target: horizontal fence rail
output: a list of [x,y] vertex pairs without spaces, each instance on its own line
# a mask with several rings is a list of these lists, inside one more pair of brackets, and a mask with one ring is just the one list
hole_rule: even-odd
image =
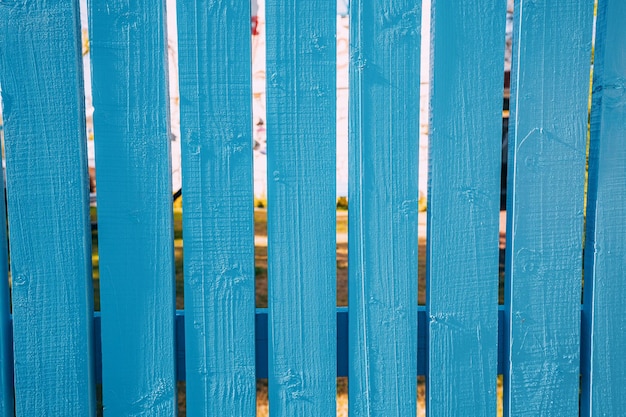
[[[621,416],[626,408],[626,302],[626,37],[624,0],[512,0],[511,74],[503,72],[507,1],[393,0],[351,0],[347,16],[337,17],[337,1],[264,0],[258,10],[239,0],[85,1],[90,31],[80,34],[81,1],[0,0],[0,86],[7,203],[0,205],[0,416],[176,416],[182,402],[188,415],[256,415],[259,379],[267,380],[271,416],[335,415],[338,379],[347,377],[350,416],[414,416],[418,389],[425,380],[425,413],[432,416],[495,416],[499,394],[504,401],[503,416]],[[267,158],[267,271],[255,269],[255,150],[260,146]],[[347,243],[336,231],[339,96],[347,96],[348,218]],[[420,88],[429,88],[427,234],[422,237],[419,220]],[[90,226],[85,96],[92,93],[97,176],[97,229]],[[172,117],[179,109],[183,214],[172,210]],[[348,307],[337,307],[338,247],[347,245]],[[267,308],[255,308],[258,275],[267,275]],[[349,61],[348,90],[339,95],[340,66]],[[503,98],[510,103],[507,143],[502,141]],[[169,82],[179,86],[180,106],[170,107]],[[337,47],[339,25],[350,32],[349,46]],[[178,50],[168,69],[168,35]],[[500,183],[506,177],[506,215],[502,212]],[[89,52],[88,78],[84,75],[82,47]],[[253,72],[259,70],[266,82],[261,93]],[[265,120],[252,120],[261,101]],[[268,141],[256,144],[258,130],[265,132]],[[499,218],[506,217],[506,237],[500,231]],[[429,80],[421,79],[420,68],[429,68]]]
[[[255,362],[256,370],[255,379],[266,379],[268,375],[268,309],[257,309],[254,322],[255,332]],[[348,308],[339,307],[336,314],[337,328],[337,339],[336,352],[337,358],[336,377],[349,377],[348,320]],[[425,306],[418,306],[418,326],[424,326],[417,336],[417,367],[416,376],[427,376],[428,366],[427,354],[428,350],[427,314]],[[186,381],[187,377],[185,369],[187,351],[185,343],[185,310],[177,310],[175,322],[176,332],[176,354],[177,372],[176,377],[178,381]],[[498,310],[498,331],[497,374],[503,374],[506,365],[505,338],[504,306],[500,306]],[[102,383],[101,315],[97,312],[94,316],[95,368],[97,382]],[[581,332],[588,332],[585,315],[581,305],[582,326]],[[581,373],[582,377],[588,377],[589,367],[581,364]],[[7,341],[12,342],[10,334]],[[13,375],[9,373],[9,380]],[[11,316],[8,321],[11,323]]]
[[[257,309],[255,317],[255,342],[256,372],[255,379],[266,379],[268,375],[267,345],[268,339],[268,316],[267,309]],[[337,377],[348,377],[348,359],[349,355],[348,342],[348,308],[337,308],[337,345],[336,349],[337,359]],[[185,337],[185,310],[178,310],[176,316],[176,354],[177,372],[176,376],[178,381],[187,381],[185,367],[186,356]],[[504,350],[504,340],[506,336],[504,332],[504,309],[502,305],[498,310],[498,335],[497,374],[503,374],[506,363],[506,354]],[[102,383],[101,317],[98,312],[94,317],[95,365],[96,381]],[[427,375],[428,365],[427,356],[428,334],[425,330],[418,333],[417,342],[418,347],[416,376]],[[425,307],[421,306],[418,310],[418,325],[426,326],[428,322]],[[582,323],[581,332],[589,331],[586,325],[585,314],[581,309]],[[588,377],[589,370],[588,366],[581,366],[581,375]],[[8,341],[12,341],[10,335]]]

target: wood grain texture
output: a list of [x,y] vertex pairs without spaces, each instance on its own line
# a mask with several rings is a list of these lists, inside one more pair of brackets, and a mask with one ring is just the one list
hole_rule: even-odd
[[509,335],[509,363],[506,376],[505,415],[518,417],[531,416],[578,416],[579,403],[580,319],[583,213],[587,116],[593,11],[593,0],[559,0],[548,2],[517,0],[515,4],[512,77],[511,114],[509,125],[509,173],[507,215],[507,273],[505,301]]
[[327,416],[336,414],[336,322],[335,303],[336,281],[335,194],[336,126],[335,112],[336,102],[336,1],[267,0],[266,4],[267,52],[268,256],[269,358],[269,391],[270,413],[273,417],[302,415],[311,416]]
[[583,390],[581,414],[586,417],[613,416],[623,414],[626,409],[626,397],[623,392],[626,382],[626,306],[623,299],[626,292],[626,148],[626,32],[624,25],[626,21],[626,3],[618,0],[607,0],[599,2],[595,45],[593,101],[591,125],[591,139],[589,157],[589,177],[587,211],[587,227],[585,251],[585,264],[584,309],[588,332],[585,336],[589,347],[582,359],[587,372],[583,374]]
[[91,2],[89,6],[95,142],[97,173],[103,378],[103,399],[105,416],[171,416],[176,414],[175,334],[174,329],[175,306],[173,246],[172,203],[166,62],[165,2],[113,0]]
[[377,0],[372,2],[356,1],[351,3],[350,17],[351,35],[349,147],[349,379],[350,416],[406,416],[415,414],[416,406],[417,341],[418,159],[421,1]]
[[237,0],[198,0],[177,2],[183,172],[183,216],[186,336],[186,395],[188,416],[253,416],[256,412],[255,347],[254,343],[255,297],[252,154],[250,8],[248,2]]
[[92,417],[95,413],[95,385],[93,351],[93,293],[91,279],[91,243],[89,226],[87,161],[79,9],[78,1],[29,1],[19,0],[0,4],[0,83],[2,87],[10,235],[15,356],[15,405],[17,415]]
[[429,321],[428,410],[431,416],[494,416],[496,411],[497,346],[498,318],[499,217],[502,122],[503,71],[506,6],[505,0],[488,2],[433,0],[431,26],[432,54],[429,150],[429,182],[427,250],[427,309]]
[[[8,274],[9,270],[7,230],[6,215],[6,206],[0,201],[0,417],[13,417],[14,413],[14,397],[13,364],[12,325],[10,299],[9,280]],[[3,177],[0,186],[0,196],[4,196],[4,179]]]

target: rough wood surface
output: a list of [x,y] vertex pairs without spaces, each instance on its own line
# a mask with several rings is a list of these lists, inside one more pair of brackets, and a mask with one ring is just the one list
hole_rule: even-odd
[[255,373],[255,293],[252,156],[250,8],[247,2],[238,0],[197,0],[178,2],[179,65],[183,177],[183,216],[186,340],[186,390],[187,412],[189,416],[253,416],[255,412],[256,386]]
[[416,408],[417,337],[418,161],[421,1],[377,0],[373,2],[355,1],[351,3],[351,51],[349,145],[349,346],[349,410],[351,416],[403,416],[414,415]]
[[335,209],[336,99],[336,2],[332,0],[310,1],[288,0],[267,0],[266,5],[267,45],[268,262],[269,354],[269,391],[270,413],[273,417],[288,416],[327,416],[336,414],[336,281]]
[[626,409],[626,397],[624,393],[626,381],[626,304],[623,299],[626,292],[626,66],[626,32],[623,27],[626,20],[626,3],[621,0],[607,0],[599,2],[594,61],[593,102],[591,125],[591,141],[589,155],[589,179],[587,209],[587,229],[585,245],[585,264],[584,309],[587,322],[586,344],[587,348],[583,353],[582,363],[584,368],[581,415],[585,417],[614,416],[623,414]]
[[579,375],[580,352],[583,207],[584,193],[587,117],[593,12],[593,0],[558,0],[547,2],[520,0],[515,2],[510,130],[509,135],[509,173],[507,215],[507,286],[505,298],[509,337],[509,363],[506,376],[505,415],[514,417],[537,416],[576,416],[579,409]]
[[123,0],[90,1],[89,7],[95,142],[97,175],[103,378],[103,399],[105,416],[172,416],[177,413],[176,390],[174,327],[175,307],[170,146],[166,65],[165,1],[144,0],[131,2]]
[[[417,375],[427,373],[429,416],[494,416],[496,373],[505,372],[505,417],[577,416],[611,416],[620,415],[626,407],[624,276],[626,272],[626,134],[626,6],[622,0],[599,0],[590,148],[582,335],[580,308],[588,85],[594,0],[516,0],[511,102],[505,307],[497,308],[498,218],[504,0],[489,2],[433,0],[427,307],[417,307],[419,70],[421,0],[355,0],[351,3],[349,308],[335,307],[336,1],[267,0],[268,307],[255,313],[250,46],[250,10],[245,0],[178,0],[182,115],[186,310],[176,317],[175,303],[165,21],[165,1],[93,0],[89,6],[98,187],[98,214],[102,313],[93,316],[86,143],[78,0],[0,0],[0,73],[6,158],[8,225],[0,205],[0,417],[18,415],[87,417],[96,415],[95,386],[102,373],[105,416],[176,416],[176,380],[187,380],[187,415],[255,415],[255,377],[268,377],[272,417],[335,415],[336,377],[349,375],[351,416],[415,416]],[[7,227],[10,233],[11,282],[8,273]]]
[[429,154],[430,166],[427,233],[427,309],[429,321],[428,414],[435,416],[495,416],[496,410],[498,308],[499,217],[502,121],[503,72],[506,5],[503,1],[488,2],[433,0],[432,5],[432,44]]
[[11,260],[15,357],[15,404],[17,415],[91,417],[95,412],[95,387],[93,345],[93,293],[91,279],[91,239],[89,230],[87,159],[78,1],[32,1],[19,0],[0,3],[0,81],[3,105]]

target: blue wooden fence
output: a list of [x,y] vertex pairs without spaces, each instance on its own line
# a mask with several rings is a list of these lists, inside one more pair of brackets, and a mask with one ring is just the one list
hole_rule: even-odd
[[[251,100],[250,13],[247,0],[179,0],[177,4],[183,155],[185,311],[175,311],[173,220],[171,205],[165,2],[108,0],[89,4],[98,195],[101,312],[94,314],[79,1],[0,0],[0,74],[5,138],[7,213],[0,203],[0,416],[96,416],[96,386],[101,384],[105,416],[177,415],[177,381],[185,380],[187,415],[255,415],[256,378],[268,378],[271,416],[325,416],[335,414],[336,376],[349,376],[350,416],[414,416],[418,375],[426,375],[428,416],[495,416],[497,375],[504,375],[504,416],[622,416],[626,409],[626,119],[626,3],[622,0],[598,0],[594,61],[591,68],[594,0],[515,1],[510,103],[505,303],[498,306],[498,235],[505,2],[432,0],[429,188],[426,307],[418,307],[418,143],[421,1],[351,1],[349,245],[349,307],[335,307],[335,36],[336,1],[267,0],[268,309],[255,309]],[[592,106],[589,113],[589,75],[593,68]]]

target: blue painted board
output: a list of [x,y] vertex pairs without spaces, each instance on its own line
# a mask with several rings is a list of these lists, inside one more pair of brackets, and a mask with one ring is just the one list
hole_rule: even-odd
[[575,416],[579,411],[580,313],[582,275],[582,245],[587,117],[593,12],[593,0],[558,0],[547,2],[516,0],[514,15],[513,61],[511,79],[511,116],[509,124],[509,172],[507,214],[507,252],[505,301],[509,336],[508,341],[509,361],[505,378],[505,415],[518,417],[544,415],[555,416]]
[[181,1],[177,3],[182,162],[184,262],[186,329],[186,390],[187,414],[195,416],[251,416],[256,414],[255,402],[256,396],[254,331],[255,303],[254,235],[253,222],[251,46],[250,31],[250,8],[248,2],[237,0],[213,1],[211,0]]
[[95,143],[97,182],[103,377],[103,400],[105,416],[140,415],[176,415],[175,334],[175,304],[170,147],[166,61],[165,1],[90,1],[89,7]]
[[270,413],[273,417],[302,415],[327,416],[336,414],[336,280],[335,196],[336,110],[336,2],[332,0],[314,1],[268,0],[266,4],[267,52],[267,144],[268,222],[269,395]]
[[349,346],[349,411],[351,416],[413,416],[416,410],[417,368],[418,197],[418,161],[421,1],[377,0],[372,2],[353,1],[350,8],[351,45],[349,115]]
[[[8,274],[9,269],[6,212],[6,205],[0,201],[0,417],[12,417],[14,413],[14,398],[13,365],[12,328],[10,299],[9,280]],[[5,188],[4,175],[0,179],[0,197],[4,197]]]
[[626,384],[626,306],[623,299],[626,292],[626,141],[626,31],[623,26],[626,21],[626,3],[619,0],[606,0],[598,3],[598,19],[597,23],[593,75],[593,97],[591,119],[591,138],[589,156],[589,176],[585,249],[584,316],[588,321],[586,337],[589,349],[583,352],[582,360],[588,372],[583,374],[582,416],[613,416],[623,414],[626,409],[626,398],[623,389]]
[[434,0],[432,4],[431,35],[431,85],[429,140],[429,186],[427,234],[427,306],[429,337],[427,409],[431,416],[495,416],[496,410],[497,353],[498,321],[499,215],[502,125],[503,71],[506,6],[504,1],[486,2]]
[[[19,1],[3,2],[0,8],[0,83],[2,89],[10,238],[15,356],[15,406],[17,415],[49,416],[93,416],[95,412],[95,387],[93,341],[93,293],[91,279],[91,239],[89,226],[87,161],[79,9],[78,1]],[[2,321],[6,327],[6,287],[3,292]],[[10,399],[3,399],[3,406],[10,406]],[[6,284],[6,269],[2,280]]]

